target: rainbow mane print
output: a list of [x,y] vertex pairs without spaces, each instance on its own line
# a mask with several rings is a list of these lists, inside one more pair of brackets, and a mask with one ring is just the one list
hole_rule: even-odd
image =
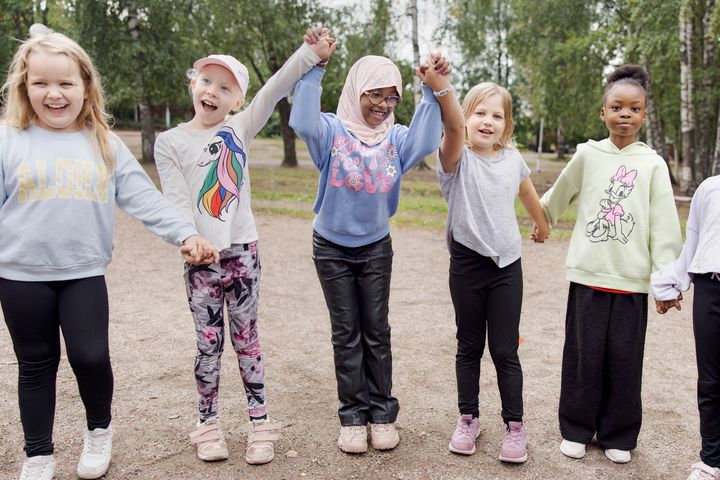
[[243,169],[246,165],[246,155],[239,141],[231,128],[223,126],[206,149],[210,154],[210,158],[207,162],[199,164],[202,166],[210,165],[210,169],[198,196],[197,207],[202,206],[209,215],[222,221],[221,215],[223,211],[227,211],[232,201],[239,198],[239,193],[243,180]]

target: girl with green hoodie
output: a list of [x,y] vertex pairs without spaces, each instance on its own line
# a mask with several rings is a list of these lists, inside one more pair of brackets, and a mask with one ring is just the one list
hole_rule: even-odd
[[616,463],[628,463],[631,459],[630,451],[635,448],[641,424],[641,390],[642,366],[647,319],[650,274],[673,261],[681,250],[682,238],[666,162],[645,144],[635,139],[646,117],[648,74],[638,65],[622,65],[608,76],[600,115],[609,131],[609,138],[578,145],[577,151],[554,185],[540,200],[548,220],[553,225],[572,202],[577,205],[577,220],[573,231],[567,258],[567,277],[570,282],[566,320],[559,412],[562,441],[559,450],[569,458],[583,458],[585,447],[595,435],[607,458]]

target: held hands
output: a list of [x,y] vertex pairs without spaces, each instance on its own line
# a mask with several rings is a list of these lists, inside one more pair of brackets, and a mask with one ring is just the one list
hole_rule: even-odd
[[303,39],[305,43],[309,45],[313,52],[319,56],[322,60],[316,65],[324,68],[330,58],[334,52],[337,46],[336,40],[330,36],[329,28],[321,27],[313,27],[307,29]]
[[436,52],[433,52],[428,55],[425,62],[420,65],[416,68],[416,73],[422,82],[429,86],[436,92],[449,88],[451,86],[450,79],[450,75],[452,70],[447,59]]
[[533,221],[533,229],[529,239],[533,240],[536,243],[543,243],[549,236],[551,228],[547,222],[543,222],[539,225]]
[[681,293],[676,299],[667,301],[655,300],[656,308],[657,313],[661,314],[665,314],[669,310],[674,307],[679,311],[681,310],[681,306],[680,302],[684,299]]
[[179,251],[187,262],[195,265],[213,263],[219,262],[219,253],[208,240],[198,235],[193,235],[184,240],[183,245]]

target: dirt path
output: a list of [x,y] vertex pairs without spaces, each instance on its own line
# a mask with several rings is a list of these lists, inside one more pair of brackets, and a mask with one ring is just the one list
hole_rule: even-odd
[[[644,424],[633,462],[623,466],[611,464],[594,444],[583,461],[566,459],[558,450],[559,436],[556,417],[567,283],[564,279],[565,242],[549,242],[542,246],[524,243],[525,298],[521,328],[521,356],[525,377],[525,419],[529,432],[529,461],[521,466],[507,466],[497,460],[501,438],[500,409],[494,371],[488,355],[484,361],[481,384],[481,434],[476,455],[461,458],[448,452],[447,443],[456,419],[454,367],[454,324],[447,282],[448,257],[442,235],[401,229],[393,231],[395,254],[391,309],[394,362],[394,392],[402,404],[398,424],[403,441],[393,452],[349,456],[336,449],[337,406],[327,312],[310,257],[311,225],[306,221],[270,216],[258,217],[263,267],[261,303],[261,339],[267,358],[268,399],[272,416],[284,424],[283,437],[276,445],[276,459],[269,465],[252,467],[244,463],[246,405],[231,347],[227,347],[220,397],[220,412],[226,428],[231,456],[228,461],[212,464],[200,463],[187,437],[195,422],[195,393],[193,377],[194,331],[186,304],[179,261],[174,249],[147,232],[139,223],[120,214],[117,224],[115,257],[107,276],[111,298],[111,343],[116,386],[114,404],[115,451],[108,479],[388,479],[468,479],[683,478],[700,449],[695,401],[695,370],[688,297],[685,310],[662,318],[650,313],[645,363]],[[0,479],[17,478],[23,454],[16,390],[17,368],[6,326],[0,321]],[[71,370],[64,358],[59,373],[55,441],[59,480],[75,478],[73,469],[82,446],[83,411]],[[297,451],[297,458],[285,456],[289,450]]]

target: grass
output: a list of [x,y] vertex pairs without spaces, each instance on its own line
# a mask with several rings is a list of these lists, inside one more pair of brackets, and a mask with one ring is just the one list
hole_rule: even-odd
[[[318,172],[314,169],[305,167],[291,169],[272,167],[252,167],[250,172],[253,204],[253,209],[257,214],[266,213],[290,216],[295,218],[308,219],[313,218],[312,207],[317,189]],[[447,211],[447,203],[442,197],[433,171],[429,172],[410,171],[403,179],[401,186],[400,204],[397,212],[390,220],[391,226],[424,229],[442,233],[446,227]],[[572,208],[563,218],[562,222],[553,230],[552,239],[566,239],[570,237],[576,214]],[[532,221],[519,200],[516,200],[515,209],[523,238],[529,236],[532,226]]]

